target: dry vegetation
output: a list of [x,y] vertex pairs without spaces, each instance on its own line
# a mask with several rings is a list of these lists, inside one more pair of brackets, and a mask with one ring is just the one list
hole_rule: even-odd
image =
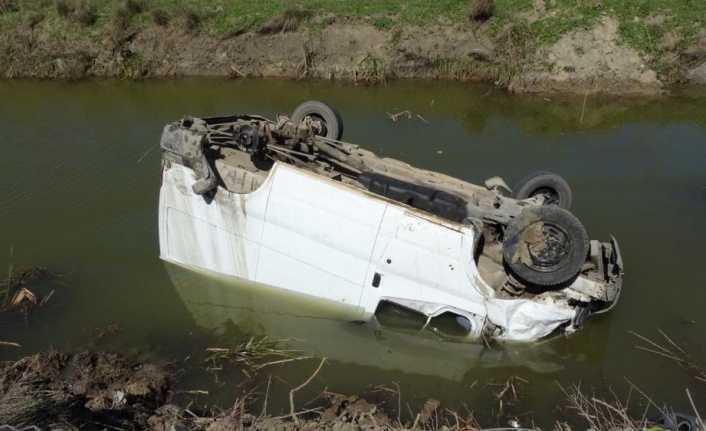
[[302,22],[311,18],[314,15],[312,11],[300,8],[288,8],[261,26],[257,31],[260,34],[265,34],[284,33],[297,30]]

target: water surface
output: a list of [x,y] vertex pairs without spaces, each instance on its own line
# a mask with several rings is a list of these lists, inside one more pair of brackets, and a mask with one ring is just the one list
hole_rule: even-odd
[[[48,282],[39,289],[55,291],[43,310],[19,324],[18,319],[0,316],[0,339],[21,343],[22,349],[1,349],[0,359],[52,348],[69,349],[97,345],[160,360],[203,356],[206,346],[234,344],[250,336],[290,340],[281,344],[330,358],[309,389],[380,396],[395,417],[398,409],[398,395],[370,389],[380,385],[400,391],[403,414],[433,397],[452,407],[466,406],[490,422],[499,407],[483,386],[517,376],[529,382],[521,386],[521,404],[513,413],[530,413],[536,418],[552,418],[554,405],[566,403],[559,387],[580,383],[601,392],[610,387],[626,398],[632,382],[656,401],[670,404],[677,410],[690,411],[684,388],[689,388],[698,405],[706,404],[706,388],[669,360],[634,348],[642,343],[630,330],[660,341],[658,327],[702,363],[706,363],[703,263],[706,252],[706,95],[640,99],[591,98],[546,96],[510,96],[487,86],[419,81],[394,82],[382,87],[258,80],[239,81],[197,79],[153,82],[102,81],[78,83],[0,81],[0,169],[4,181],[0,191],[0,253],[2,266],[8,261],[41,265],[63,274],[61,280]],[[222,280],[168,268],[158,259],[157,212],[160,161],[157,146],[163,125],[186,114],[201,116],[246,112],[273,117],[309,99],[325,99],[339,108],[345,123],[344,138],[379,153],[475,182],[499,174],[511,185],[528,172],[545,169],[562,174],[574,189],[573,212],[582,220],[591,238],[606,239],[610,233],[619,239],[626,267],[624,293],[616,309],[568,338],[490,350],[474,345],[451,343],[403,331],[389,331],[345,322],[345,311],[241,290]],[[315,360],[292,363],[261,374],[264,382],[270,372],[279,376],[270,393],[269,409],[288,411],[288,390],[304,381],[318,364]],[[392,122],[387,115],[408,109],[413,117]],[[228,385],[211,393],[225,400],[235,395]],[[96,338],[112,324],[121,329],[111,336]],[[184,378],[182,385],[198,387],[208,382]],[[241,378],[240,372],[223,372],[220,380]]]

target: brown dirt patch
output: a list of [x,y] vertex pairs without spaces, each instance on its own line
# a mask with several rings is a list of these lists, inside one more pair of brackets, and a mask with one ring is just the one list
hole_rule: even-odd
[[660,84],[654,71],[647,66],[645,60],[634,50],[623,44],[618,44],[618,21],[611,17],[605,15],[596,26],[589,30],[575,30],[563,37],[556,43],[538,53],[534,68],[524,74],[519,90],[548,91],[578,91],[617,93],[658,92]]

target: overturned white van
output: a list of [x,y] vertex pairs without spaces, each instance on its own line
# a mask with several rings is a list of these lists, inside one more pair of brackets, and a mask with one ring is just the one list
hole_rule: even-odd
[[534,340],[556,332],[575,332],[587,317],[611,309],[620,295],[623,264],[616,239],[604,243],[589,239],[582,224],[568,210],[572,193],[564,180],[548,171],[527,175],[512,191],[496,176],[480,187],[439,173],[419,169],[394,159],[382,158],[358,146],[341,141],[343,126],[339,112],[323,102],[311,101],[300,105],[290,117],[281,115],[274,121],[255,115],[184,119],[166,126],[161,139],[162,167],[159,213],[160,254],[163,260],[188,268],[211,271],[258,285],[266,285],[352,307],[355,320],[368,321],[380,310],[393,308],[420,318],[428,329],[435,330],[437,322],[453,320],[458,328],[449,336],[471,339],[481,337],[509,340]]

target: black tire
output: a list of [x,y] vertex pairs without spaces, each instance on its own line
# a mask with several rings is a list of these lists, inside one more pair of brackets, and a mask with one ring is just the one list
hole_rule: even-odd
[[298,106],[293,112],[291,119],[294,124],[299,124],[306,116],[310,116],[314,119],[322,122],[325,127],[321,136],[331,139],[340,140],[343,134],[343,123],[339,112],[332,106],[324,102],[318,101],[307,101]]
[[522,178],[516,185],[512,193],[512,197],[516,199],[526,199],[541,194],[546,195],[545,205],[555,205],[565,209],[569,209],[572,201],[572,194],[569,184],[560,176],[548,171],[537,171],[529,174]]
[[503,258],[511,273],[521,281],[532,286],[548,288],[559,287],[577,276],[588,254],[589,248],[589,240],[585,229],[579,220],[567,210],[554,206],[535,206],[525,208],[519,215],[510,221],[506,230],[503,247]]

